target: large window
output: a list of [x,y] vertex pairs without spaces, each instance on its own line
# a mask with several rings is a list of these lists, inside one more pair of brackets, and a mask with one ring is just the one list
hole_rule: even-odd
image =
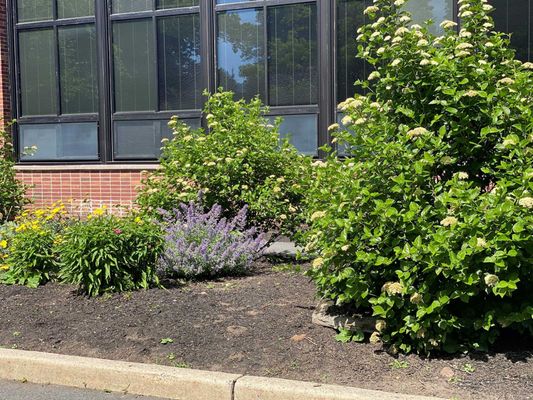
[[[318,147],[328,142],[327,127],[343,116],[336,113],[336,104],[355,94],[355,81],[369,76],[370,66],[357,57],[356,29],[368,22],[362,11],[374,1],[368,0],[7,0],[11,16],[11,37],[14,117],[18,120],[16,140],[19,162],[68,162],[99,163],[156,161],[160,154],[161,140],[171,135],[167,122],[173,114],[195,128],[202,125],[203,90],[215,91],[219,87],[234,91],[237,97],[248,99],[258,96],[269,107],[268,119],[283,117],[279,135],[288,138],[302,153],[319,156]],[[533,24],[533,0],[488,0],[496,9],[494,16],[496,28],[512,34],[511,42],[520,60],[532,60]],[[432,32],[441,34],[439,23],[445,19],[457,20],[457,0],[410,0],[406,6],[417,23],[433,19]]]
[[286,1],[265,1],[241,1],[217,0],[216,15],[217,40],[216,44],[217,78],[217,85],[233,91],[240,97],[250,99],[258,95],[269,108],[271,117],[283,116],[284,121],[281,127],[281,135],[288,138],[302,153],[316,155],[318,147],[318,81],[318,13],[316,1]]
[[96,25],[94,3],[90,0],[20,0],[17,2],[14,41],[16,45],[15,62],[17,73],[17,116],[19,123],[18,147],[21,160],[99,160],[97,127],[98,115],[98,86]]

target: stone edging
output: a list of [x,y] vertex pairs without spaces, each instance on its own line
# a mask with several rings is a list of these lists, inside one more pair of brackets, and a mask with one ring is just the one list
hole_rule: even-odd
[[435,398],[406,395],[338,386],[260,377],[247,376],[217,372],[186,369],[147,364],[134,363],[7,349],[0,349],[0,379],[24,381],[39,384],[49,384],[146,396],[159,397],[175,400],[351,400],[438,400]]

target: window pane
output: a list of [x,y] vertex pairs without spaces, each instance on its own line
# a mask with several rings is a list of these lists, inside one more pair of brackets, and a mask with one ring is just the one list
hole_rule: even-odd
[[218,65],[218,80],[217,85],[235,92],[238,97],[250,99],[259,94],[263,97],[265,90],[265,71],[264,24],[263,10],[253,9],[218,13],[218,38],[217,43]]
[[89,16],[94,16],[95,12],[94,7],[94,0],[57,0],[57,4],[58,18],[60,19],[65,18],[69,18]]
[[198,14],[177,16],[160,19],[158,24],[159,94],[159,102],[161,110],[197,109],[201,107],[202,90],[200,79],[200,23]]
[[372,0],[338,0],[337,3],[337,71],[337,102],[339,103],[355,94],[356,88],[354,84],[356,80],[361,80],[367,77],[371,67],[363,60],[357,57],[357,45],[356,41],[357,33],[357,29],[367,22],[363,12],[366,7],[372,4]]
[[54,36],[52,28],[19,32],[19,38],[21,103],[23,115],[37,115],[56,114],[56,71],[54,59]]
[[[302,153],[308,155],[316,155],[318,146],[318,138],[317,115],[286,115],[280,117],[284,118],[279,130],[281,138],[288,138],[290,143],[291,143]],[[273,122],[278,117],[270,116],[269,119]]]
[[143,11],[152,10],[154,4],[154,0],[112,0],[113,9],[113,13],[122,13]]
[[25,22],[43,20],[49,20],[53,18],[53,11],[52,0],[18,0],[17,2],[18,22]]
[[269,104],[274,106],[316,104],[318,88],[317,57],[317,17],[316,4],[298,4],[268,8],[268,48]]
[[[156,159],[160,156],[162,146],[161,141],[164,138],[172,138],[172,133],[166,121],[153,120],[147,121],[116,121],[114,124],[114,154],[116,159]],[[200,119],[181,120],[194,128],[200,127]]]
[[199,4],[199,0],[157,0],[156,5],[157,3],[157,9],[179,8],[182,7],[198,6]]
[[156,100],[155,69],[154,32],[151,18],[133,21],[117,22],[113,23],[114,84],[115,92],[115,111],[132,111],[155,110]]
[[502,32],[511,33],[511,45],[516,51],[516,57],[524,62],[533,60],[532,51],[533,53],[533,3],[529,0],[489,0],[489,3],[496,8],[492,15],[495,22],[495,28]]
[[[84,160],[98,160],[98,146],[97,127],[96,123],[65,123],[63,124],[44,124],[20,125],[20,152],[22,160],[67,160],[71,159]],[[33,145],[38,149],[34,152],[24,155],[25,149],[31,148]]]
[[256,1],[254,0],[216,0],[216,3],[219,4],[224,4],[237,3],[241,3],[251,1]]
[[63,114],[84,113],[97,112],[97,93],[96,48],[95,29],[94,25],[79,25],[70,27],[59,28],[58,32],[59,44],[60,71],[61,93],[61,105]]
[[421,24],[430,19],[433,21],[433,25],[431,26],[430,31],[438,35],[442,34],[445,31],[438,25],[445,20],[453,20],[453,4],[454,0],[411,0],[406,3],[404,7],[406,11],[409,11],[412,15],[413,23]]

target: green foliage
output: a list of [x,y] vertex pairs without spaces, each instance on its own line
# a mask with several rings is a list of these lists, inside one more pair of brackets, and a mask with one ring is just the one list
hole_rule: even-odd
[[345,329],[341,329],[339,333],[336,335],[335,339],[340,342],[345,343],[352,342],[360,342],[364,341],[365,337],[364,332],[360,330],[353,331],[351,330]]
[[[22,209],[29,201],[25,196],[26,187],[20,181],[16,179],[16,173],[14,168],[13,147],[10,134],[5,130],[0,130],[0,224],[6,221],[12,220]],[[14,123],[7,123],[6,127],[8,131]]]
[[446,33],[440,38],[430,34],[426,27],[408,26],[409,16],[389,0],[378,0],[365,11],[372,23],[360,29],[360,55],[376,68],[361,85],[369,90],[367,95],[349,99],[338,107],[346,114],[343,123],[351,132],[337,131],[337,140],[350,149],[350,157],[340,161],[333,156],[315,169],[306,202],[310,227],[305,236],[307,250],[317,255],[309,274],[318,286],[320,294],[339,303],[350,303],[366,311],[370,309],[383,322],[372,337],[403,352],[456,351],[470,349],[487,349],[505,327],[533,334],[533,299],[530,292],[533,282],[533,171],[532,64],[515,61],[506,35],[491,31],[493,24],[487,13],[491,8],[481,0],[460,1],[461,30],[456,32],[451,21],[442,23]]
[[81,290],[89,296],[96,296],[108,291],[122,292],[142,288],[146,289],[153,283],[157,283],[155,272],[156,261],[161,251],[162,243],[161,234],[157,226],[138,217],[129,216],[122,218],[110,215],[98,213],[85,221],[79,221],[72,224],[65,230],[63,237],[57,248],[57,252],[61,255],[60,262],[60,277],[66,282],[79,285]]
[[49,281],[56,275],[58,256],[54,249],[54,245],[64,226],[64,206],[58,203],[49,208],[25,211],[17,218],[16,222],[3,229],[3,239],[0,239],[0,247],[4,247],[3,252],[4,263],[1,268],[6,271],[0,278],[0,282],[7,284],[16,284],[36,287]]
[[219,92],[209,97],[204,110],[209,128],[209,135],[201,129],[192,130],[174,118],[169,124],[174,132],[174,138],[164,145],[160,169],[145,180],[138,202],[145,211],[161,208],[171,210],[179,205],[196,199],[199,192],[203,193],[204,205],[208,209],[217,204],[223,207],[227,217],[233,217],[247,204],[249,208],[248,223],[264,231],[272,230],[291,233],[300,225],[299,209],[303,191],[301,183],[309,162],[308,158],[301,155],[286,141],[279,141],[278,130],[279,122],[272,126],[264,116],[264,110],[259,98],[246,103],[244,100],[234,101],[232,92]]

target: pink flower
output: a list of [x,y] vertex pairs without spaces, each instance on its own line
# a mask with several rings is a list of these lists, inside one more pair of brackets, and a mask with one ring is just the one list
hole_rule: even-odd
[[122,232],[122,230],[120,229],[115,229],[114,232],[115,234],[120,235]]

